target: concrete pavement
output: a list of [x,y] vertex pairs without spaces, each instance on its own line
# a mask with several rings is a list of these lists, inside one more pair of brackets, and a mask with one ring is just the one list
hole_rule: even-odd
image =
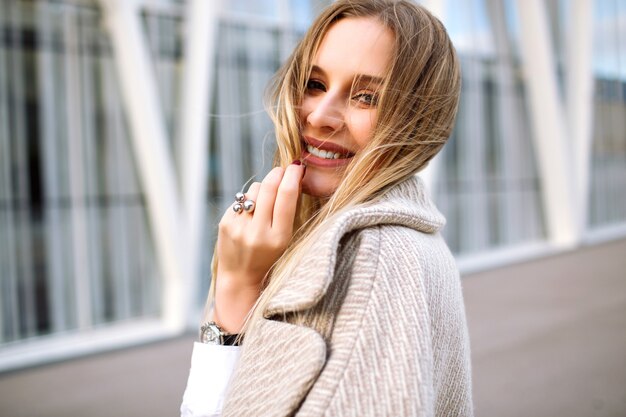
[[[626,239],[466,276],[463,283],[472,348],[476,417],[611,417],[626,416]],[[36,417],[175,416],[185,387],[194,333],[172,340],[0,375],[0,417]]]

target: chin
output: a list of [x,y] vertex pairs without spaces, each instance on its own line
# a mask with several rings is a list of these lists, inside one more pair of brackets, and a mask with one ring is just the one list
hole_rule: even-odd
[[334,190],[321,189],[313,187],[308,187],[303,185],[302,190],[303,193],[310,196],[318,198],[325,199],[329,198],[332,194]]
[[332,179],[320,178],[321,176],[315,174],[309,171],[308,170],[303,179],[302,184],[302,192],[310,196],[324,199],[325,198],[329,198],[334,193],[337,188],[338,184]]

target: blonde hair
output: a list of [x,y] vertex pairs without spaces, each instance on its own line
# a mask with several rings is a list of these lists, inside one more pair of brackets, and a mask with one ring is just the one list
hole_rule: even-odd
[[[264,289],[244,326],[244,331],[250,328],[261,318],[265,307],[305,254],[315,236],[322,232],[337,214],[356,205],[372,201],[384,193],[387,188],[404,180],[421,170],[442,147],[451,133],[455,119],[461,87],[460,66],[453,46],[442,23],[424,8],[410,1],[400,0],[339,0],[330,5],[314,22],[288,59],[275,76],[269,88],[267,108],[276,128],[277,150],[274,165],[284,167],[302,155],[301,127],[297,109],[304,96],[314,57],[324,36],[333,24],[345,18],[368,17],[373,18],[392,31],[394,36],[393,54],[378,101],[377,122],[369,143],[352,158],[336,191],[325,201],[306,195],[301,196],[295,222],[295,233],[287,250],[277,261],[264,282]],[[213,271],[215,278],[216,264],[214,256]]]

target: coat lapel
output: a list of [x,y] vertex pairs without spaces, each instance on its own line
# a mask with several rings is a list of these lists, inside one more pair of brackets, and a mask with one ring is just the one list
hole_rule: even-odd
[[414,176],[390,189],[379,201],[369,206],[362,206],[345,212],[337,217],[331,226],[314,242],[311,249],[295,270],[291,278],[287,281],[270,302],[264,313],[265,317],[305,310],[314,306],[324,295],[333,278],[337,255],[342,237],[351,231],[374,225],[391,224],[403,225],[427,233],[434,233],[441,229],[445,223],[445,219],[432,202],[424,187],[423,182],[418,176]]
[[425,193],[420,179],[415,177],[393,187],[376,205],[362,207],[342,213],[333,223],[315,242],[306,258],[301,261],[290,278],[271,300],[264,312],[264,319],[247,334],[238,366],[232,379],[223,412],[223,416],[286,416],[295,413],[321,371],[326,361],[327,349],[325,339],[314,329],[279,320],[290,313],[307,310],[316,305],[325,294],[332,280],[341,238],[352,230],[380,224],[400,224],[432,234],[442,227],[445,221]]
[[238,367],[232,380],[223,413],[224,416],[289,416],[295,412],[318,376],[326,360],[326,345],[321,335],[312,329],[283,322],[264,319],[246,337],[246,345],[242,351]]

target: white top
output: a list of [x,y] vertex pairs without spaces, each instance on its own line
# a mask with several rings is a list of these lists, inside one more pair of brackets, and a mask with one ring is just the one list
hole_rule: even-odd
[[191,360],[191,367],[186,389],[183,396],[183,400],[180,409],[181,417],[220,417],[222,409],[224,396],[234,369],[240,355],[240,347],[234,346],[211,345],[195,342]]

